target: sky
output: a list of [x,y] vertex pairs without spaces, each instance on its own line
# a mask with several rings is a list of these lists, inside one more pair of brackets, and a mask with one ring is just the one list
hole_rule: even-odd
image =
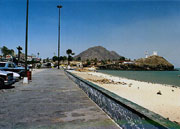
[[[153,51],[157,51],[158,55],[162,56],[177,67],[180,67],[180,0],[174,0],[169,1],[161,0],[89,0],[29,0],[29,10],[28,55],[40,53],[40,58],[51,58],[55,55],[57,55],[58,37],[58,10],[56,6],[60,4],[64,7],[61,10],[61,35],[60,55],[66,55],[66,50],[71,49],[76,55],[90,47],[97,46],[103,46],[109,50],[113,50],[125,57],[135,59],[145,57],[145,50],[151,55]],[[5,46],[13,50],[17,53],[16,47],[19,46],[25,47],[25,37],[26,15],[26,0],[0,0],[0,47]]]

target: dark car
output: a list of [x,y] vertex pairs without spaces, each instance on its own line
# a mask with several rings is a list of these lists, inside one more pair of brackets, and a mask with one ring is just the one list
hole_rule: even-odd
[[15,72],[19,74],[20,74],[21,77],[24,77],[25,75],[25,68],[23,67],[19,67],[15,64],[12,62],[0,62],[0,70],[10,71]]
[[1,71],[0,69],[0,88],[2,88],[6,86],[10,86],[15,83],[15,80],[13,78],[13,73],[9,73],[5,71]]

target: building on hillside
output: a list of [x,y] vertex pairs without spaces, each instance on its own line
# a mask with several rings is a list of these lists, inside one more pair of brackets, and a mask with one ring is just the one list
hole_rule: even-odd
[[145,58],[148,58],[149,56],[148,51],[146,51],[145,54]]
[[75,65],[79,68],[82,68],[83,67],[82,62],[79,62]]
[[153,51],[153,55],[157,56],[158,54],[158,52],[157,51]]
[[123,64],[135,64],[135,62],[133,61],[124,61]]
[[[152,56],[157,56],[158,54],[158,52],[157,51],[153,51]],[[148,58],[149,56],[149,54],[147,50],[145,53],[145,58]]]

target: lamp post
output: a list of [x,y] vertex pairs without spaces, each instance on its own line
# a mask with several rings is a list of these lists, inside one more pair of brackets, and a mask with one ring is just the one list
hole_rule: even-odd
[[27,4],[26,15],[26,30],[25,43],[25,77],[23,79],[23,84],[27,84],[28,83],[27,70],[27,60],[28,46],[28,14],[29,4],[29,0],[27,0]]
[[60,57],[60,10],[62,7],[63,6],[59,5],[57,7],[59,10],[59,19],[58,32],[58,68],[59,70]]
[[28,45],[28,14],[29,4],[29,0],[27,0],[27,4],[26,17],[26,32],[25,45],[25,77],[27,77],[27,59]]

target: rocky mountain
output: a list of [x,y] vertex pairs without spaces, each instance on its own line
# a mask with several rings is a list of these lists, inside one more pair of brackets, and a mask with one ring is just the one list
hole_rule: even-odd
[[94,47],[88,48],[88,49],[82,52],[78,55],[73,58],[77,59],[79,57],[82,59],[80,60],[85,60],[89,59],[89,60],[97,58],[99,60],[106,60],[110,59],[111,60],[115,60],[120,58],[123,56],[121,56],[115,52],[113,51],[109,51],[105,48],[101,46],[96,46]]
[[115,57],[123,57],[121,56],[117,53],[115,51],[111,51],[111,54]]

